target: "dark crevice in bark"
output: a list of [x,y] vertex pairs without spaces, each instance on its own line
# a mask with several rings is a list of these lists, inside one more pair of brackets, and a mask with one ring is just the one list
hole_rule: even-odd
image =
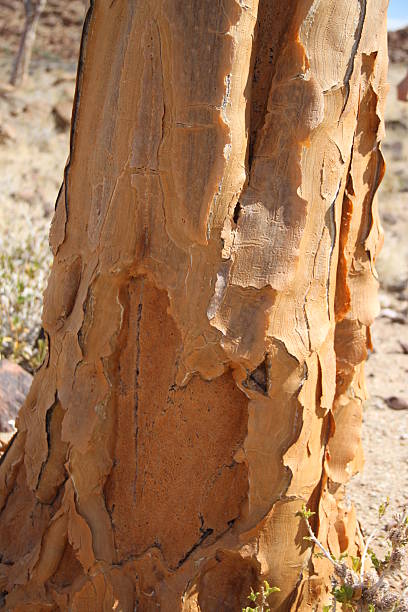
[[57,209],[58,203],[62,194],[63,188],[65,194],[65,189],[64,182],[62,182],[59,189],[55,202],[54,208],[55,212]]
[[373,222],[373,216],[372,205],[377,192],[384,176],[385,168],[385,161],[378,143],[375,148],[376,162],[376,166],[373,178],[371,182],[371,187],[364,203],[364,207],[367,211],[367,225],[365,234],[361,238],[361,244],[364,244],[372,228]]
[[177,569],[181,567],[187,560],[196,549],[215,531],[211,528],[204,529],[204,518],[200,513],[199,517],[201,522],[200,531],[202,535],[199,539],[187,552],[184,556],[178,563],[176,567]]
[[357,53],[361,38],[366,15],[367,4],[367,0],[359,0],[360,4],[360,16],[358,24],[356,29],[355,36],[355,41],[353,45],[351,55],[346,71],[344,79],[344,83],[346,87],[346,95],[342,110],[340,114],[340,119],[346,107],[349,98],[350,92],[350,80],[353,73],[354,68],[355,58]]
[[[92,326],[94,312],[95,300],[93,290],[94,282],[96,285],[97,276],[91,280],[88,287],[86,297],[82,304],[83,317],[81,325],[77,333],[78,344],[81,350],[82,356],[85,357],[86,353],[86,345],[88,333]],[[83,360],[80,360],[77,367],[81,364]]]
[[259,365],[253,371],[249,373],[246,380],[243,384],[245,387],[250,388],[266,396],[268,392],[268,368],[267,359],[265,358],[263,362]]
[[45,363],[45,367],[48,368],[50,363],[51,345],[51,337],[49,333],[43,328],[42,328],[47,345],[46,356],[43,363],[40,367]]
[[326,459],[326,451],[330,438],[334,432],[335,426],[334,419],[331,411],[329,411],[323,420],[321,434],[321,441],[323,450],[322,459],[322,468],[321,477],[318,483],[312,493],[308,503],[308,508],[312,510],[315,514],[310,519],[311,526],[315,534],[318,534],[319,530],[319,504],[327,478],[324,467]]
[[329,260],[329,272],[326,283],[326,291],[327,307],[329,321],[331,318],[330,295],[330,284],[331,276],[330,274],[333,254],[337,239],[337,229],[335,220],[336,210],[336,202],[340,192],[342,185],[342,179],[340,179],[337,189],[332,202],[325,216],[326,227],[328,228],[331,241],[330,253]]
[[257,24],[255,30],[250,72],[252,76],[250,100],[248,159],[248,178],[250,182],[250,174],[258,140],[263,128],[267,114],[268,99],[279,59],[284,52],[285,47],[284,42],[288,35],[289,27],[295,11],[296,2],[292,0],[281,0],[273,3],[268,0],[260,0],[258,11]]
[[[294,603],[295,603],[299,593],[299,589],[302,584],[304,575],[303,571],[301,571],[299,575],[299,577],[298,582],[297,582],[291,598],[289,603],[290,607],[291,610]],[[295,612],[299,611],[300,610],[301,600],[299,600],[296,605]]]
[[239,200],[235,206],[233,216],[233,222],[237,225],[242,208],[242,207]]
[[346,184],[343,197],[341,218],[339,232],[339,249],[337,265],[335,297],[335,315],[336,321],[340,321],[347,313],[350,309],[351,305],[351,297],[349,288],[347,282],[347,278],[348,272],[345,251],[349,234],[353,207],[352,201],[350,196],[354,195],[353,181],[351,171],[353,158],[354,136],[349,165],[346,177]]
[[[199,516],[201,524],[200,528],[201,536],[199,540],[192,546],[174,568],[169,568],[175,570],[180,568],[188,559],[197,548],[209,537],[214,533],[214,530],[211,528],[204,529],[204,518],[200,513]],[[215,542],[221,539],[227,532],[233,528],[236,522],[241,516],[237,516],[227,522],[227,528],[218,534],[215,538]],[[233,467],[231,466],[222,466],[225,467]]]
[[[281,605],[281,609],[288,610],[292,610],[296,600],[298,596],[299,589],[302,583],[303,577],[303,571],[300,572],[300,573],[297,581],[292,592]],[[298,606],[296,606],[296,610],[299,610]]]
[[58,321],[64,323],[69,317],[74,309],[82,277],[82,256],[77,256],[69,266],[65,274],[65,281],[63,289],[61,292],[62,309],[58,317]]
[[140,300],[137,311],[137,316],[136,351],[137,351],[136,358],[135,382],[134,401],[134,411],[135,433],[134,441],[135,445],[135,471],[133,489],[133,494],[135,501],[137,494],[136,490],[138,474],[138,418],[139,396],[139,386],[140,362],[141,350],[140,343],[141,323],[143,307],[143,289],[144,279],[141,279]]
[[38,490],[45,467],[50,457],[51,449],[51,421],[53,413],[58,403],[58,396],[56,392],[54,402],[51,407],[47,410],[45,420],[45,427],[47,439],[47,444],[48,450],[47,457],[43,463],[38,477],[37,483],[36,490]]
[[42,505],[45,506],[54,506],[60,496],[64,493],[65,489],[65,485],[67,481],[68,481],[70,477],[66,474],[63,481],[60,483],[54,495],[50,500],[45,502],[37,499],[37,503]]

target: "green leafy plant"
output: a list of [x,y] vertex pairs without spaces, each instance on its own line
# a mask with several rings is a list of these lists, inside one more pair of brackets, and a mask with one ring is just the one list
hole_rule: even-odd
[[337,602],[346,604],[351,602],[353,598],[354,592],[353,587],[346,584],[342,585],[334,588],[332,592],[334,597]]
[[[400,582],[398,586],[391,586],[389,579],[393,578],[394,583],[397,575],[407,561],[408,535],[408,514],[406,510],[402,513],[394,515],[390,522],[382,524],[389,505],[389,499],[380,505],[378,513],[380,525],[370,536],[367,540],[360,558],[343,553],[337,560],[326,548],[314,534],[309,519],[314,513],[304,505],[297,514],[305,522],[308,532],[304,539],[319,548],[319,552],[313,554],[318,557],[325,558],[333,565],[332,586],[332,603],[323,607],[323,612],[335,612],[338,603],[343,610],[352,610],[356,612],[408,612],[408,581]],[[371,543],[381,532],[389,544],[389,551],[383,560],[379,560],[371,547]],[[367,567],[367,559],[371,560],[371,567]]]
[[248,606],[242,609],[242,612],[270,612],[270,608],[267,600],[271,594],[281,591],[278,587],[271,587],[268,582],[264,580],[263,584],[260,588],[260,591],[255,592],[251,586],[251,592],[248,598],[256,607]]
[[[359,572],[361,568],[361,561],[360,557],[351,556],[350,554],[351,564],[352,564],[352,568],[355,572]],[[344,558],[345,558],[348,556],[346,555]]]

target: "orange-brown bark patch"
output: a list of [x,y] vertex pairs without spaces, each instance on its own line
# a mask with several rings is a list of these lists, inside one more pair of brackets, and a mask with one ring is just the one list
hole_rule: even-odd
[[237,464],[232,457],[246,436],[247,419],[247,398],[236,386],[229,371],[209,383],[195,374],[184,388],[175,385],[177,355],[181,345],[181,338],[173,320],[167,313],[168,301],[166,293],[157,289],[147,279],[137,279],[129,284],[126,321],[128,341],[123,348],[120,362],[127,365],[117,374],[117,440],[114,456],[115,465],[107,491],[107,504],[111,514],[120,557],[141,553],[151,546],[158,546],[171,567],[179,566],[198,545],[226,531],[239,514],[240,506],[247,494],[247,470],[245,464]]

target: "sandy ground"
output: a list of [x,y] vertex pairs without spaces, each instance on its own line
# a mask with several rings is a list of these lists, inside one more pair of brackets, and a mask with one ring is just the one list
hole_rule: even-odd
[[[355,502],[364,532],[369,532],[377,522],[377,509],[382,500],[389,497],[392,507],[397,508],[408,503],[408,409],[398,410],[389,407],[386,400],[392,396],[408,403],[408,287],[408,104],[396,102],[395,85],[404,73],[404,67],[393,65],[390,69],[390,90],[387,113],[387,135],[383,149],[389,167],[380,193],[380,210],[386,236],[384,248],[378,266],[382,285],[380,296],[382,314],[373,327],[374,350],[367,363],[367,385],[371,397],[366,403],[364,415],[363,437],[366,459],[365,471],[353,479],[348,489],[351,499]],[[60,126],[55,118],[55,105],[71,103],[74,89],[74,61],[47,62],[44,58],[36,64],[26,87],[15,93],[0,92],[0,238],[11,240],[34,227],[41,241],[47,241],[47,232],[68,151],[68,130]],[[5,82],[10,68],[10,54],[1,54],[0,59],[0,83]]]

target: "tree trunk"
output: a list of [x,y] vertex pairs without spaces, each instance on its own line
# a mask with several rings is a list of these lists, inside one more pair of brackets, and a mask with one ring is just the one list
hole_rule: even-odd
[[270,597],[272,610],[320,610],[328,600],[330,569],[326,561],[313,556],[297,512],[305,502],[315,513],[314,530],[334,555],[358,550],[359,536],[354,510],[344,499],[344,484],[361,465],[360,430],[364,388],[363,365],[370,344],[369,327],[377,311],[375,259],[381,235],[374,198],[385,168],[381,152],[386,71],[386,0],[239,0],[173,0],[153,1],[95,0],[85,21],[74,106],[70,155],[51,230],[51,244],[55,257],[44,305],[44,326],[49,338],[49,357],[38,372],[18,420],[18,432],[2,459],[0,471],[0,581],[7,610],[237,611],[246,604],[249,590],[265,579],[282,590]]
[[23,84],[26,78],[30,64],[35,40],[38,23],[41,15],[45,7],[47,0],[38,0],[34,5],[32,0],[24,0],[25,18],[25,22],[24,29],[21,36],[18,52],[14,64],[10,81],[13,86],[19,86]]

